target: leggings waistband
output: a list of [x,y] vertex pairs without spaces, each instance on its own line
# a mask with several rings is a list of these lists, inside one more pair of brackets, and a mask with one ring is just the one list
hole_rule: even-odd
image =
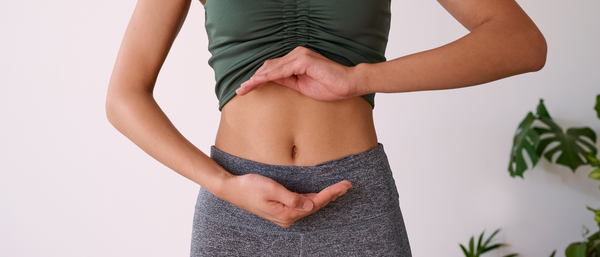
[[256,162],[233,156],[217,149],[213,146],[211,150],[211,158],[228,171],[235,175],[240,175],[252,173],[268,177],[278,182],[291,191],[299,193],[311,193],[318,192],[326,187],[343,180],[349,180],[353,185],[348,192],[315,213],[299,220],[288,228],[283,228],[232,205],[216,197],[206,190],[201,189],[196,208],[198,214],[227,223],[260,230],[268,230],[274,232],[305,232],[362,224],[399,210],[398,196],[397,191],[383,146],[380,144],[374,148],[361,153],[326,162],[313,166],[293,166],[271,165]]

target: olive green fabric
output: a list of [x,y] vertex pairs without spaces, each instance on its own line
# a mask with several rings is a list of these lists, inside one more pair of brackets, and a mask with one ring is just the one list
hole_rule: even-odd
[[[209,65],[214,69],[216,82],[216,94],[219,100],[219,110],[235,95],[235,91],[241,83],[249,79],[262,64],[266,60],[283,56],[298,46],[303,46],[345,66],[354,66],[360,63],[374,63],[386,61],[384,56],[388,38],[390,23],[390,0],[221,0],[207,0],[205,4],[206,31],[209,39],[209,50],[213,56],[209,59]],[[374,94],[362,96],[374,107]]]

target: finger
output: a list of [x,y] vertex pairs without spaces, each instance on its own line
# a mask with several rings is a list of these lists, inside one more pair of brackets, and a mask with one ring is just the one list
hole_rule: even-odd
[[261,82],[263,81],[255,80],[251,79],[242,83],[238,89],[236,89],[236,94],[239,95],[245,95],[259,87],[265,84],[267,81]]
[[249,80],[242,83],[239,89],[236,90],[236,94],[240,95],[244,95],[261,86],[268,81],[274,81],[279,84],[298,90],[296,75],[302,75],[306,73],[310,63],[316,60],[327,60],[325,57],[306,48],[299,46],[287,54],[281,57],[268,60],[264,62]]
[[251,78],[259,81],[264,80],[268,81],[272,81],[286,78],[294,76],[301,75],[305,74],[306,68],[309,64],[308,61],[296,60],[294,61],[279,65],[270,70],[271,71],[266,71],[260,74],[256,74]]
[[351,182],[344,180],[328,187],[324,189],[320,192],[310,198],[313,202],[316,207],[320,208],[326,205],[340,196],[346,193],[348,189],[352,186]]
[[301,46],[297,46],[294,50],[281,57],[267,60],[261,65],[254,75],[262,75],[270,73],[279,69],[291,63],[298,61],[304,62],[305,61],[311,61],[311,59],[318,60],[329,60],[321,55],[313,51]]
[[272,193],[273,199],[274,200],[283,204],[287,207],[299,211],[310,211],[314,208],[314,204],[311,200],[304,196],[300,194],[292,192],[288,190],[285,187],[281,186],[276,188]]
[[278,66],[270,71],[262,74],[256,74],[251,77],[248,81],[243,82],[240,86],[241,87],[236,90],[236,94],[240,95],[244,95],[259,87],[263,85],[269,81],[284,81],[285,85],[294,88],[297,80],[295,76],[299,74],[303,74],[302,69],[302,64],[297,62],[293,62],[279,66]]
[[257,75],[261,75],[264,73],[268,73],[273,70],[280,66],[283,66],[289,63],[293,62],[297,60],[299,56],[306,55],[314,56],[312,55],[322,56],[302,46],[299,46],[294,49],[282,57],[270,59],[264,62],[262,66],[254,73]]
[[284,56],[282,57],[276,58],[267,60],[263,63],[255,73],[256,74],[261,74],[265,72],[267,72],[273,69],[279,65],[284,64],[290,62],[290,60],[286,60],[288,61],[285,60],[290,58],[285,58],[288,56]]

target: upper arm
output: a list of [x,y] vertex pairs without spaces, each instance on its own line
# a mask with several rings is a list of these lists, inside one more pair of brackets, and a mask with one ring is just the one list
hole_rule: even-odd
[[123,89],[129,88],[134,89],[152,90],[159,71],[184,21],[190,6],[190,0],[138,0],[137,4],[124,36],[113,72],[109,89],[109,94],[114,88]]
[[500,52],[503,57],[511,66],[515,66],[516,62],[524,67],[523,71],[533,71],[541,69],[545,64],[547,49],[545,38],[535,24],[514,0],[438,0],[439,3],[458,21],[473,34],[474,31],[483,43],[495,45],[494,51]]
[[450,14],[466,28],[471,31],[488,21],[493,20],[510,23],[519,24],[522,26],[535,26],[531,20],[527,15],[514,0],[437,0]]

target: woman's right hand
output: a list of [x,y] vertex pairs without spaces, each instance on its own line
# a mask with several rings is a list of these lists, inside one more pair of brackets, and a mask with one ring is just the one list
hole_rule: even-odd
[[315,212],[344,193],[352,184],[347,181],[343,181],[326,188],[319,193],[303,194],[293,193],[271,179],[254,174],[234,176],[226,171],[191,143],[177,130],[157,104],[152,94],[158,73],[185,18],[190,6],[190,0],[139,0],[124,37],[110,82],[107,94],[106,109],[108,119],[117,129],[154,158],[185,177],[197,183],[217,196],[243,209],[284,227],[288,227],[297,220]]
[[274,223],[282,227],[289,227],[296,221],[315,212],[340,196],[346,193],[348,189],[352,186],[351,182],[344,180],[328,187],[317,193],[299,194],[290,191],[274,180],[257,174],[247,174],[245,175],[228,177],[222,185],[222,189],[217,196],[222,199],[238,207]]

